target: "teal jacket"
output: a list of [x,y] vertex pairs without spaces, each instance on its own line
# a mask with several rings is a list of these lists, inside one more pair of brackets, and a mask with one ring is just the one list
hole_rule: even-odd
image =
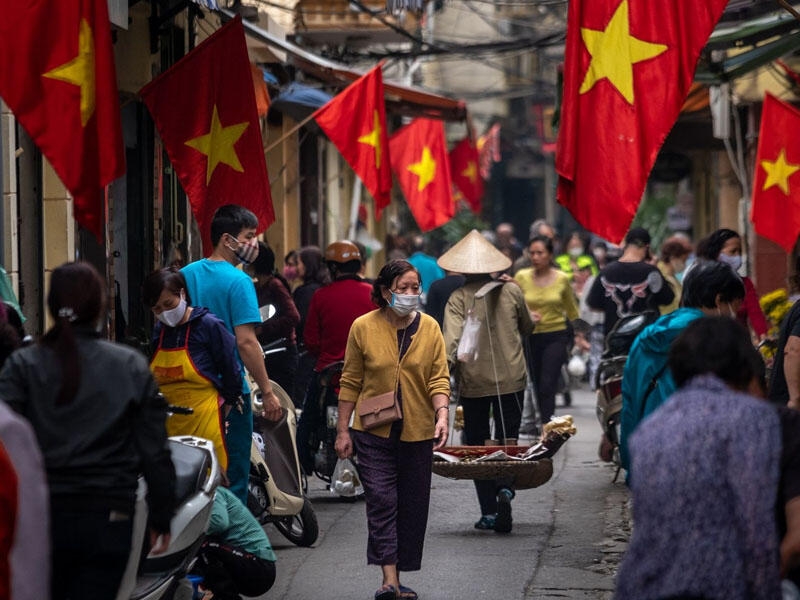
[[[628,439],[642,420],[662,405],[677,387],[667,366],[668,355],[671,344],[682,331],[694,320],[704,315],[700,309],[683,307],[661,317],[642,331],[633,342],[623,371],[622,390],[623,405],[621,416],[620,453],[623,468],[629,469]],[[655,380],[655,384],[648,395],[647,390]]]

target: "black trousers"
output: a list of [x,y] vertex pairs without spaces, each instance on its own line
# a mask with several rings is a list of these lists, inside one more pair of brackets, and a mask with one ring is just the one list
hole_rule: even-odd
[[529,355],[530,359],[529,368],[540,416],[543,424],[547,423],[553,416],[555,411],[555,398],[558,388],[562,368],[567,359],[567,350],[570,340],[567,330],[554,332],[533,334],[529,337],[530,350]]
[[52,563],[51,600],[113,600],[117,593],[128,560],[132,542],[132,516],[107,509],[80,510],[59,508],[57,497],[51,510]]
[[207,540],[202,544],[194,571],[203,577],[203,586],[212,591],[216,600],[239,599],[239,594],[247,596],[258,596],[264,594],[273,586],[276,575],[275,563],[258,557],[242,550],[214,540]]
[[[524,390],[517,392],[501,395],[499,401],[496,396],[492,397],[469,398],[462,396],[460,402],[463,407],[464,419],[463,439],[466,444],[482,446],[490,436],[489,411],[491,406],[494,423],[495,438],[514,438],[518,436],[521,419]],[[482,515],[490,515],[497,513],[497,490],[502,487],[512,488],[510,479],[502,480],[475,480],[474,483]]]
[[432,440],[405,442],[399,440],[403,421],[396,421],[393,426],[389,438],[383,438],[366,432],[350,430],[358,460],[358,468],[365,494],[368,529],[367,563],[377,565],[396,565],[399,571],[420,571],[429,510],[432,473]]

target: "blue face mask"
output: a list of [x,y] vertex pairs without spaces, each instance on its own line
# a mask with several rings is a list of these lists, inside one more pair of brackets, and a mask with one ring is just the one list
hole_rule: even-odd
[[718,257],[719,261],[729,265],[734,271],[738,271],[742,264],[742,259],[741,255],[729,255],[724,253],[720,253]]
[[398,316],[406,316],[416,309],[418,305],[419,296],[414,294],[409,295],[405,294],[397,294],[391,291],[391,300],[389,305],[395,312]]

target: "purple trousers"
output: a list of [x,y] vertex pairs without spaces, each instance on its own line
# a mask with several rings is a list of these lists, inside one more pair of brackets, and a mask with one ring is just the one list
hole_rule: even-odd
[[350,430],[358,460],[358,470],[365,492],[368,533],[367,564],[384,565],[397,565],[398,571],[411,571],[420,570],[429,508],[433,441],[407,442],[400,441],[401,422],[396,422],[388,439],[365,432]]

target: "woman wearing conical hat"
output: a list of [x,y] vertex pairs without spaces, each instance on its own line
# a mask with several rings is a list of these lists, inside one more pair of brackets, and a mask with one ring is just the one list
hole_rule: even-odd
[[[521,290],[517,285],[496,279],[494,275],[507,269],[512,262],[477,231],[473,230],[438,259],[439,265],[447,271],[462,273],[466,279],[463,287],[453,292],[446,305],[443,330],[449,365],[456,378],[464,414],[464,442],[469,445],[483,445],[488,438],[516,438],[519,430],[526,379],[525,360],[521,340],[533,331],[533,324]],[[475,486],[482,515],[474,528],[506,533],[512,529],[511,503],[514,493],[510,480],[475,480]],[[470,312],[480,323],[475,351],[466,356],[462,350],[460,359],[458,350],[467,317]],[[494,436],[490,435],[490,408],[494,423]]]

